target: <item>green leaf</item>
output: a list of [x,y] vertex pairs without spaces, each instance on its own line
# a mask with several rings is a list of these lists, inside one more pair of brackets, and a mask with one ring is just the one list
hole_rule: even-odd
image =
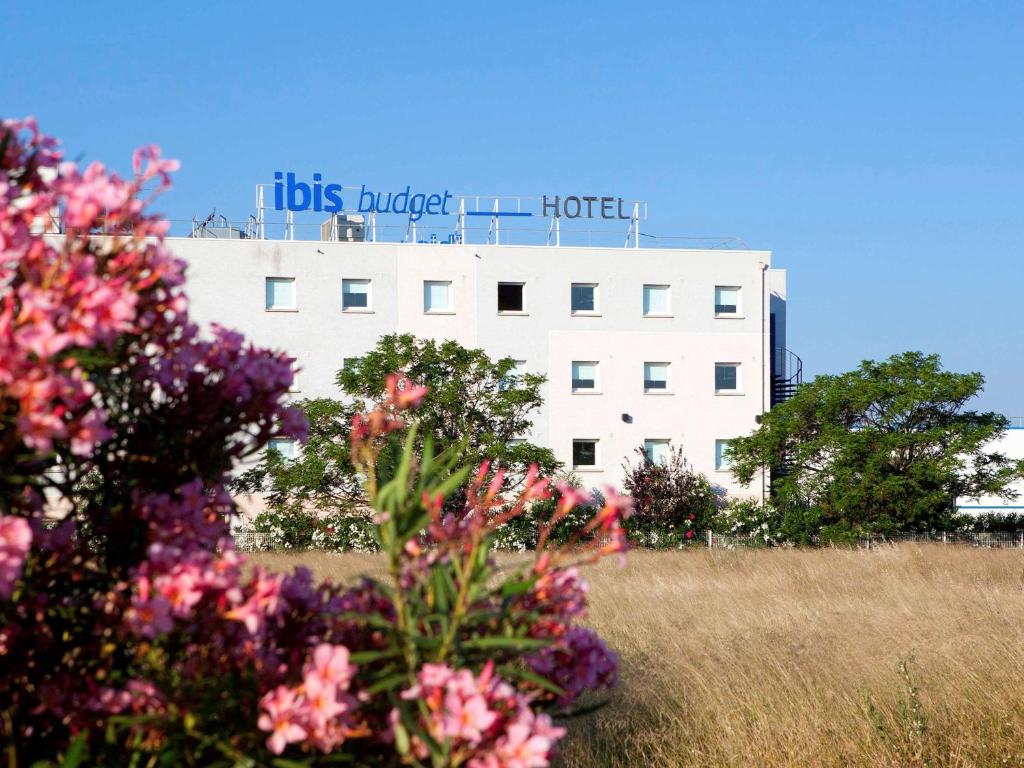
[[403,724],[400,721],[395,723],[393,728],[395,739],[395,745],[397,750],[400,755],[405,756],[410,753],[410,738],[408,732]]
[[77,735],[68,748],[61,761],[60,768],[77,768],[86,756],[87,738],[88,732],[84,731]]
[[393,674],[380,679],[372,685],[366,688],[366,692],[370,694],[374,694],[400,687],[409,682],[409,673],[404,671],[402,672]]
[[533,650],[547,647],[552,644],[553,640],[524,637],[506,637],[497,636],[493,637],[482,637],[461,641],[461,647],[465,649],[477,649],[481,650],[496,649]]
[[448,612],[450,603],[449,600],[449,583],[444,576],[446,569],[435,568],[432,573],[431,578],[436,609],[440,612]]
[[536,580],[535,578],[524,580],[510,580],[505,582],[501,585],[500,594],[504,597],[511,597],[521,595],[529,592]]
[[367,664],[384,659],[400,657],[401,653],[398,650],[393,649],[372,651],[363,651],[350,654],[349,660],[352,664],[359,665]]
[[559,697],[564,696],[566,692],[560,687],[549,680],[520,665],[510,664],[499,666],[499,670],[505,678],[514,678],[524,680],[531,683],[552,693]]

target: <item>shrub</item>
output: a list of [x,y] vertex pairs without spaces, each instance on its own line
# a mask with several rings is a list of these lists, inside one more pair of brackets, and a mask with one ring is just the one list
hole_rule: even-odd
[[951,529],[958,532],[971,533],[997,533],[1018,532],[1024,530],[1024,514],[1011,512],[1007,513],[986,513],[975,515],[960,513],[953,517]]
[[287,510],[270,509],[260,512],[252,521],[251,530],[266,536],[264,544],[267,548],[300,550],[311,549],[330,551],[353,551],[368,552],[377,550],[373,524],[367,514],[341,512],[323,515],[299,507]]
[[653,547],[672,547],[699,541],[700,533],[711,527],[720,496],[705,475],[694,470],[684,457],[681,449],[673,446],[665,463],[651,462],[642,447],[637,449],[637,464],[626,463],[622,466],[625,471],[624,490],[633,497],[635,513],[627,523],[627,530],[631,539],[644,546]]
[[750,537],[757,542],[768,545],[779,543],[782,537],[781,530],[781,519],[777,510],[770,504],[763,504],[755,499],[737,498],[731,500],[719,510],[713,521],[713,529],[717,534]]
[[541,530],[546,522],[554,516],[562,503],[564,494],[571,494],[574,504],[571,510],[557,521],[547,535],[547,542],[560,546],[566,544],[595,516],[605,503],[604,496],[598,491],[584,492],[576,476],[569,474],[554,483],[550,498],[534,501],[523,513],[504,523],[495,530],[495,548],[520,552],[531,551],[537,548]]
[[[0,732],[8,765],[140,765],[281,766],[334,764],[459,766],[546,765],[563,731],[549,714],[571,707],[583,692],[615,683],[616,658],[592,632],[577,625],[586,608],[586,587],[575,566],[627,548],[622,525],[629,501],[614,494],[565,550],[545,544],[551,528],[571,514],[578,497],[564,488],[558,506],[539,529],[537,559],[525,571],[498,575],[490,555],[495,528],[548,494],[548,482],[528,472],[520,499],[507,503],[497,492],[502,476],[481,465],[468,486],[464,508],[442,514],[445,498],[469,477],[453,451],[439,456],[402,421],[424,391],[391,377],[382,406],[353,420],[352,453],[376,513],[374,533],[388,564],[388,579],[345,586],[315,583],[305,568],[285,575],[248,567],[232,547],[226,521],[236,511],[225,486],[230,469],[279,434],[301,439],[305,423],[285,404],[292,374],[287,356],[248,346],[240,335],[215,326],[204,336],[188,317],[182,265],[164,250],[166,223],[144,213],[143,185],[166,186],[173,165],[151,148],[135,154],[135,179],[125,182],[95,163],[81,174],[30,121],[0,123],[0,615]],[[375,464],[388,437],[403,447],[393,479],[378,483]],[[67,231],[57,237],[40,236],[40,225],[60,206]]]

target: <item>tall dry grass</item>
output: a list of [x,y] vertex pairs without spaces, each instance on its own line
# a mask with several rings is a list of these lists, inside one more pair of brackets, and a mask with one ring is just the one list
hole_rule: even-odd
[[[563,764],[574,766],[1024,766],[1024,552],[986,551],[934,545],[869,551],[706,551],[631,554],[626,568],[607,561],[591,570],[590,622],[622,656],[622,682],[605,709],[574,722],[564,746]],[[373,556],[312,554],[304,556],[261,555],[267,566],[284,569],[300,558],[321,577],[347,579],[366,571],[380,572],[380,561]]]

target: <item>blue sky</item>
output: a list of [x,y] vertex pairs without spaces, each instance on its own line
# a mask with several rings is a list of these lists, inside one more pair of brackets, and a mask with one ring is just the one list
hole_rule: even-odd
[[282,168],[390,188],[412,186],[520,194],[580,189],[650,201],[648,232],[677,235],[737,235],[753,247],[774,250],[774,264],[789,269],[791,345],[811,373],[836,372],[910,348],[940,353],[949,369],[983,371],[988,381],[982,407],[1024,415],[1024,11],[1022,3],[678,3],[359,3],[55,3],[8,3],[0,31],[0,110],[5,115],[35,114],[46,131],[62,138],[68,155],[127,169],[131,148],[154,141],[183,162],[174,187],[159,207],[176,220],[217,209],[240,219],[254,208],[254,184]]

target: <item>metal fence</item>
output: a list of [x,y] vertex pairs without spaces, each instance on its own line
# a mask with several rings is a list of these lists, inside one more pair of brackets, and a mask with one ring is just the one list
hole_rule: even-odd
[[[844,546],[871,549],[896,546],[900,544],[930,544],[948,546],[966,546],[979,548],[1024,549],[1024,531],[998,532],[902,533],[887,535],[878,534],[855,539],[845,544],[822,544],[828,546]],[[750,534],[729,535],[716,533],[709,530],[682,546],[691,547],[724,548],[728,549],[764,547],[769,545],[761,536]],[[275,545],[271,534],[245,529],[232,531],[236,550],[243,552],[274,551],[282,548]]]
[[235,549],[241,552],[246,552],[269,551],[277,548],[273,544],[271,534],[251,530],[241,529],[232,531]]
[[1024,532],[984,532],[954,533],[927,533],[923,534],[903,533],[885,536],[881,535],[873,535],[862,540],[862,546],[868,549],[904,543],[927,543],[943,545],[955,545],[988,548],[1003,548],[1024,549]]
[[[857,538],[845,543],[815,542],[820,546],[854,546],[865,549],[873,549],[896,546],[900,544],[930,544],[946,546],[966,546],[980,548],[1024,549],[1024,532],[1015,531],[1011,532],[956,532],[876,534]],[[720,535],[707,530],[703,542],[708,548],[728,548],[768,546],[763,537],[750,535]]]

